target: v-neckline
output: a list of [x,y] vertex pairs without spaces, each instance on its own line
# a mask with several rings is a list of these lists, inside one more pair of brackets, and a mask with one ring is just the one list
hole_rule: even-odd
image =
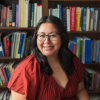
[[62,92],[66,90],[66,89],[69,85],[69,76],[66,75],[67,79],[68,77],[68,82],[66,83],[65,88],[61,87],[56,81],[52,75],[49,76],[50,82],[51,80],[53,84],[58,91]]

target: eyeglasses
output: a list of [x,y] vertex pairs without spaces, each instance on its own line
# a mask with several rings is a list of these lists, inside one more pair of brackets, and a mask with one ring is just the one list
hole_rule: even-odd
[[48,36],[48,38],[52,41],[56,41],[58,37],[59,33],[55,32],[52,32],[48,35],[43,34],[45,33],[41,33],[37,34],[37,39],[42,42],[45,41],[47,36]]

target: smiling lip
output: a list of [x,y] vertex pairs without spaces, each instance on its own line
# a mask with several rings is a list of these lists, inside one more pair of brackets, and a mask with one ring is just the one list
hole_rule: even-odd
[[49,51],[47,50],[52,50],[53,46],[43,46],[44,50]]

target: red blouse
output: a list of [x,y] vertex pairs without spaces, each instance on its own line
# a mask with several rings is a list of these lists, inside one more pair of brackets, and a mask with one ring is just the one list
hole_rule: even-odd
[[68,77],[68,83],[66,85],[65,89],[64,89],[58,85],[54,78],[53,79],[52,75],[49,76],[45,73],[40,70],[40,65],[38,61],[34,58],[33,60],[33,55],[30,55],[22,61],[20,63],[17,67],[12,74],[9,82],[8,85],[9,90],[12,90],[24,95],[25,95],[25,98],[29,100],[76,100],[76,95],[78,87],[78,84],[82,81],[84,77],[83,75],[83,71],[84,67],[80,60],[75,56],[74,58],[73,56],[73,62],[75,67],[72,75],[68,76],[67,74],[66,77]]

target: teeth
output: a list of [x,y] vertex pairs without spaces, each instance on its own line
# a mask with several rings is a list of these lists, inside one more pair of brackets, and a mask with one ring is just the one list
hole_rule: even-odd
[[52,48],[50,47],[44,47],[47,48]]

